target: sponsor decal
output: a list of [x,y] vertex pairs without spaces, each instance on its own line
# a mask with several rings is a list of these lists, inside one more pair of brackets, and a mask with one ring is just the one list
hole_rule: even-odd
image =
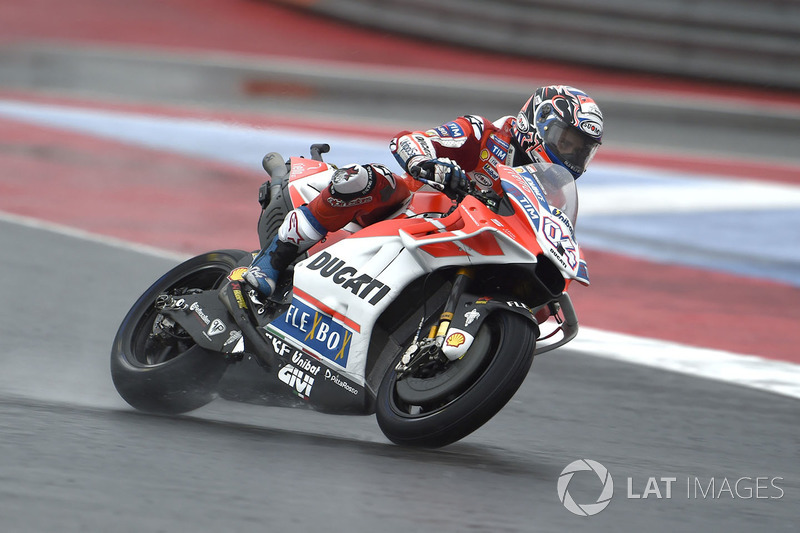
[[460,139],[465,138],[467,135],[460,125],[454,121],[435,128],[436,133],[441,137]]
[[481,150],[480,155],[480,160],[485,161],[489,159],[490,155],[488,150],[484,148],[484,149]]
[[496,170],[497,163],[493,161],[494,162],[486,163],[481,169],[493,180],[499,179],[499,175]]
[[293,364],[297,367],[309,374],[315,376],[320,372],[321,366],[320,364],[316,364],[310,360],[303,357],[302,353],[296,350],[294,354],[293,354],[291,359]]
[[272,342],[272,348],[275,354],[282,358],[291,358],[292,363],[299,368],[315,376],[317,375],[321,367],[320,365],[305,358],[306,354],[283,340],[270,333],[265,331],[265,335],[268,341]]
[[484,127],[484,119],[480,117],[473,115],[466,115],[465,117],[469,122],[472,127],[473,133],[476,139],[480,139],[483,137]]
[[520,133],[527,133],[530,129],[530,125],[527,118],[526,114],[521,110],[517,116],[516,121],[516,127]]
[[214,336],[223,333],[228,329],[222,320],[217,318],[212,321],[208,330],[207,331],[208,336]]
[[492,136],[487,140],[486,147],[492,155],[505,162],[508,151],[508,144],[504,142],[500,139],[495,136]]
[[578,97],[581,104],[581,112],[585,114],[591,114],[595,115],[601,119],[603,115],[598,106],[594,100],[585,95],[580,95],[579,93]]
[[380,302],[392,289],[377,279],[365,274],[359,274],[356,268],[348,265],[343,260],[336,257],[327,252],[323,251],[313,257],[312,261],[307,265],[307,269],[318,271],[322,277],[330,278],[333,282],[374,306]]
[[290,387],[295,394],[308,401],[314,383],[314,378],[310,375],[300,370],[292,365],[287,364],[280,369],[278,373],[278,378]]
[[351,330],[335,321],[332,317],[314,308],[295,298],[287,311],[272,322],[268,327],[276,329],[287,336],[292,338],[314,352],[346,368],[349,355],[350,345],[353,335]]
[[448,360],[453,361],[459,359],[465,355],[474,338],[469,332],[455,328],[450,328],[447,336],[442,346],[442,352]]
[[277,355],[283,358],[291,357],[291,364],[287,364],[282,367],[278,373],[278,378],[289,386],[295,394],[308,401],[315,379],[323,366],[315,360],[308,359],[304,353],[270,333],[265,332],[267,339],[271,341],[273,350]]
[[570,233],[574,235],[574,230],[570,220],[561,210],[557,208],[553,208],[551,213],[559,219],[568,229]]
[[341,199],[330,196],[327,198],[327,202],[333,207],[340,208],[350,207],[364,204],[369,202],[373,200],[373,198],[370,194],[370,196],[361,197],[348,201],[341,200]]
[[405,161],[406,161],[413,156],[418,155],[422,152],[424,152],[421,147],[412,142],[408,137],[402,137],[397,147],[397,154]]
[[359,175],[359,168],[356,167],[356,165],[349,165],[349,166],[341,168],[335,171],[332,177],[331,182],[334,184],[340,184],[345,183],[351,179],[349,178]]
[[530,199],[519,189],[515,186],[507,182],[503,182],[502,186],[506,193],[518,203],[526,213],[531,223],[534,230],[537,230],[540,222],[540,216],[536,206],[534,206]]
[[489,140],[497,144],[503,151],[507,152],[510,146],[509,143],[500,137],[496,135],[492,135],[491,139]]
[[207,325],[210,324],[211,320],[205,313],[197,302],[193,302],[190,306],[189,309],[195,313],[199,317],[201,321]]
[[602,128],[600,124],[596,122],[592,121],[582,121],[580,124],[580,128],[585,132],[594,137],[600,137],[602,134]]
[[281,238],[288,242],[299,245],[304,241],[303,233],[300,229],[300,222],[298,218],[298,213],[296,210],[289,213],[289,216],[286,222],[287,223],[286,230],[286,236]]
[[324,377],[326,381],[331,381],[348,392],[354,395],[358,395],[359,391],[353,386],[345,380],[340,378],[336,373],[331,371],[330,369],[326,369]]
[[478,299],[475,302],[476,305],[484,305],[486,304],[494,298],[488,297],[482,297]]
[[395,176],[389,168],[381,164],[373,163],[369,165],[373,172],[378,176],[382,176],[390,185],[394,190],[396,187],[396,183]]
[[242,332],[238,330],[231,330],[228,338],[223,345],[224,346],[228,346],[237,342],[242,338]]
[[236,284],[233,289],[234,296],[237,302],[238,307],[241,309],[247,309],[248,307],[246,301],[242,292],[239,284]]
[[238,267],[230,272],[227,278],[230,281],[242,281],[244,273],[247,271],[247,267]]
[[518,172],[525,182],[527,189],[533,192],[540,204],[544,205],[548,205],[544,195],[542,192],[542,187],[535,175],[535,169],[524,167],[518,171]]
[[465,335],[459,332],[449,334],[445,342],[446,346],[456,348],[462,345],[466,340]]
[[532,309],[525,304],[521,302],[515,301],[507,301],[506,304],[508,306],[514,308],[524,309],[525,310],[532,315],[533,315],[533,313]]
[[416,155],[420,153],[420,151],[426,156],[430,158],[435,157],[435,152],[432,144],[430,140],[425,136],[421,134],[413,134],[413,140],[418,144],[410,144],[412,152],[411,150],[410,155]]
[[318,161],[301,158],[291,158],[290,180],[307,174],[313,171],[318,171],[326,164]]
[[480,312],[476,311],[478,310],[474,308],[472,310],[464,314],[465,322],[465,326],[468,326],[473,322],[480,317]]
[[486,190],[491,188],[493,184],[492,179],[488,176],[481,173],[473,173],[473,179],[478,185],[481,189]]

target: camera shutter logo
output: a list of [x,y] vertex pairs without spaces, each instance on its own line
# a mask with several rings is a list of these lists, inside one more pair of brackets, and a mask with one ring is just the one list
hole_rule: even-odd
[[[581,459],[570,463],[561,473],[558,480],[557,489],[558,495],[560,500],[567,510],[577,515],[584,516],[592,516],[599,513],[608,506],[613,495],[613,481],[611,476],[607,469],[599,462],[587,459]],[[593,471],[598,477],[602,484],[602,491],[595,503],[583,504],[576,503],[568,492],[568,486],[575,473],[581,471]]]

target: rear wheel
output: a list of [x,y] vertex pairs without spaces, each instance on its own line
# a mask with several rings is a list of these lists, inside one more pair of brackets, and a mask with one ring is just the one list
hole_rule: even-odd
[[224,283],[229,273],[249,254],[238,250],[222,250],[197,256],[179,265],[160,278],[137,300],[121,324],[113,344],[111,354],[111,374],[115,387],[125,401],[137,409],[155,413],[176,414],[194,410],[213,400],[216,395],[216,388],[229,363],[222,354],[204,349],[194,343],[181,327],[160,313],[154,306],[155,298],[164,293],[178,295],[197,290],[216,289]]
[[471,347],[461,359],[443,365],[423,367],[411,375],[400,377],[392,368],[384,378],[379,389],[376,408],[377,421],[385,436],[396,444],[421,447],[441,447],[457,441],[476,430],[494,416],[511,398],[523,382],[531,366],[537,335],[536,324],[516,313],[498,312],[489,316],[479,330]]

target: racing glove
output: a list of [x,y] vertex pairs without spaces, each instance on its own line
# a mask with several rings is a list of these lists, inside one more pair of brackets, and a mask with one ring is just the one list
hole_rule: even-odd
[[448,158],[429,159],[423,156],[417,156],[409,160],[407,165],[408,173],[413,177],[428,182],[434,182],[440,185],[442,190],[448,185],[457,186],[461,186],[466,182],[467,178],[466,174],[455,161]]

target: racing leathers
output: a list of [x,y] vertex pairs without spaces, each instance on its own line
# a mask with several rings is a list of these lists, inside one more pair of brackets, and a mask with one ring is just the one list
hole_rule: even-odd
[[[420,185],[407,175],[399,176],[380,164],[342,166],[334,172],[329,186],[310,202],[288,213],[272,242],[257,254],[244,277],[245,281],[264,297],[273,293],[279,274],[300,255],[330,232],[338,231],[353,220],[364,226],[383,219],[399,209]],[[390,148],[395,158],[404,170],[413,175],[418,175],[418,167],[432,160],[449,160],[450,168],[459,167],[480,190],[492,189],[498,194],[502,194],[497,166],[503,164],[515,166],[531,162],[517,147],[511,129],[514,119],[510,116],[502,118],[493,123],[480,116],[467,115],[427,131],[403,131],[390,141]],[[435,180],[441,182],[444,178],[436,175]]]
[[516,166],[532,162],[516,146],[511,129],[514,118],[509,116],[499,119],[493,123],[482,117],[473,115],[467,115],[433,129],[422,132],[403,132],[393,139],[390,145],[393,155],[404,169],[413,173],[414,165],[426,160],[446,158],[456,163],[479,189],[484,190],[493,189],[497,194],[502,194],[497,167],[501,164]]

